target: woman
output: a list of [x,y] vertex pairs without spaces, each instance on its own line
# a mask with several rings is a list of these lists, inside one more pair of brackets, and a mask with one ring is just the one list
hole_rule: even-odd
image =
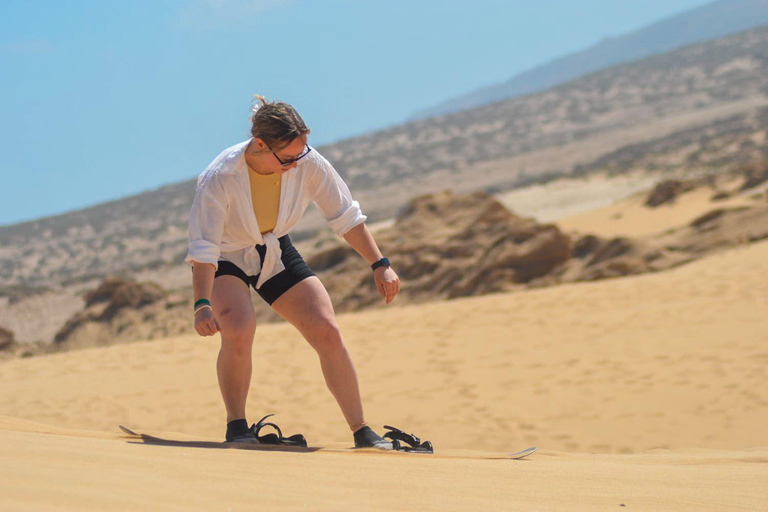
[[250,285],[279,314],[297,328],[318,354],[325,380],[352,431],[356,447],[392,448],[390,444],[366,425],[355,368],[341,336],[327,291],[292,245],[288,234],[312,200],[336,235],[344,238],[372,267],[377,289],[388,305],[399,292],[399,278],[382,255],[365,223],[366,218],[344,183],[329,162],[307,143],[309,129],[292,106],[257,97],[259,104],[253,108],[251,139],[223,151],[199,177],[189,223],[189,251],[186,261],[192,265],[195,302],[194,325],[201,337],[221,333],[221,346],[217,363],[218,380],[227,412],[226,442],[258,443],[255,433],[246,420],[245,407],[252,371],[251,351],[257,322],[250,298]]

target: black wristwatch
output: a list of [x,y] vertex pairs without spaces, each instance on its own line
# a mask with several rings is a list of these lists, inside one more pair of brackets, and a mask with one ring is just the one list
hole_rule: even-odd
[[384,257],[382,258],[371,265],[371,269],[375,271],[377,268],[384,267],[389,267],[391,266],[389,261],[388,258]]

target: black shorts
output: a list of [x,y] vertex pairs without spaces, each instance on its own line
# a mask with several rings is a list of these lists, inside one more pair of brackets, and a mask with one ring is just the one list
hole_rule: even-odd
[[[262,284],[261,289],[256,289],[256,284],[260,274],[253,276],[247,276],[245,272],[233,263],[222,260],[218,262],[218,269],[215,274],[215,278],[225,275],[232,275],[238,277],[247,285],[251,285],[263,299],[270,305],[289,289],[299,282],[315,275],[291,242],[290,237],[286,235],[279,238],[280,246],[282,253],[281,259],[285,269]],[[256,245],[255,247],[263,263],[266,251],[266,245]]]

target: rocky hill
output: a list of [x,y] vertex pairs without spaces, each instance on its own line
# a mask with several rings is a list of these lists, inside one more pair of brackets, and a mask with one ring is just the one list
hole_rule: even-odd
[[716,173],[726,170],[733,170],[768,160],[768,107],[760,107],[745,112],[718,119],[710,123],[676,131],[638,143],[627,145],[605,154],[591,162],[577,166],[574,170],[575,175],[584,175],[598,171],[614,174],[636,169],[655,170],[673,170],[679,173],[709,172]]
[[[84,294],[85,307],[69,319],[56,334],[51,350],[79,348],[111,344],[139,339],[152,339],[184,332],[189,329],[189,314],[184,315],[186,321],[178,321],[182,310],[188,314],[188,298],[182,294],[169,297],[166,291],[156,283],[148,282],[141,282],[110,276],[95,289]],[[169,313],[173,308],[177,311]]]
[[[540,93],[434,119],[424,120],[339,143],[324,150],[329,158],[345,171],[353,188],[384,187],[394,180],[417,183],[430,177],[445,186],[464,183],[465,172],[472,169],[474,184],[491,185],[488,175],[501,168],[509,186],[551,174],[569,173],[580,164],[631,143],[649,140],[693,126],[704,126],[718,119],[749,111],[768,102],[768,27],[693,46],[589,75]],[[538,162],[536,156],[549,157],[549,164]]]
[[[435,119],[419,121],[319,148],[338,168],[373,221],[393,216],[412,197],[448,187],[458,193],[504,190],[562,175],[646,167],[671,171],[696,167],[702,162],[724,166],[765,150],[765,106],[768,102],[768,27],[689,47],[589,75],[541,93]],[[25,296],[82,282],[91,282],[113,273],[158,269],[180,262],[186,251],[186,222],[194,187],[193,180],[68,214],[0,228],[0,299]],[[294,234],[296,241],[314,236],[323,225],[317,214],[310,213]]]
[[[632,237],[602,237],[592,234],[565,233],[556,224],[543,224],[515,214],[483,192],[460,196],[447,191],[417,198],[411,201],[391,228],[379,232],[376,237],[382,249],[391,259],[403,282],[397,305],[451,299],[582,281],[590,281],[665,270],[740,244],[754,242],[768,238],[768,206],[762,193],[750,204],[739,206],[715,206],[685,225],[648,236]],[[58,332],[52,346],[42,348],[48,352],[184,334],[191,331],[191,295],[182,293],[169,295],[155,283],[109,278],[84,295],[85,307],[74,314]],[[337,313],[385,306],[375,289],[370,269],[349,246],[340,243],[319,251],[306,260],[319,276],[331,294]],[[645,203],[648,210],[673,203],[682,195],[713,184],[700,180],[688,182],[663,182],[649,193]],[[761,182],[752,181],[745,175],[733,193],[745,193],[768,182],[768,171]],[[254,303],[261,323],[277,317],[256,297]]]
[[720,0],[690,10],[649,25],[633,32],[604,40],[593,46],[582,51],[562,57],[522,73],[502,83],[485,87],[420,111],[413,115],[413,119],[428,118],[498,102],[514,97],[537,92],[573,79],[581,75],[669,51],[675,48],[721,37],[768,24],[768,4],[763,0]]
[[[377,237],[386,254],[390,256],[406,285],[398,299],[400,303],[421,302],[581,281],[588,281],[665,270],[741,243],[748,243],[768,238],[768,208],[762,196],[755,205],[736,208],[714,208],[685,226],[648,237],[616,237],[607,239],[591,234],[583,235],[564,233],[554,224],[540,224],[532,219],[518,216],[482,192],[459,197],[447,191],[414,199],[391,229],[381,232]],[[349,247],[341,244],[317,253],[307,261],[325,283],[341,310],[357,310],[381,303],[367,269],[360,265],[359,258]],[[682,183],[677,194],[707,185],[703,181]],[[649,196],[659,195],[655,189]]]

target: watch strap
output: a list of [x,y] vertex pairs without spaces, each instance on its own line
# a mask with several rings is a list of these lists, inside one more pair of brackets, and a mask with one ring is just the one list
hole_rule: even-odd
[[375,270],[381,267],[389,267],[391,266],[389,261],[388,258],[384,257],[382,258],[371,265],[371,270]]

